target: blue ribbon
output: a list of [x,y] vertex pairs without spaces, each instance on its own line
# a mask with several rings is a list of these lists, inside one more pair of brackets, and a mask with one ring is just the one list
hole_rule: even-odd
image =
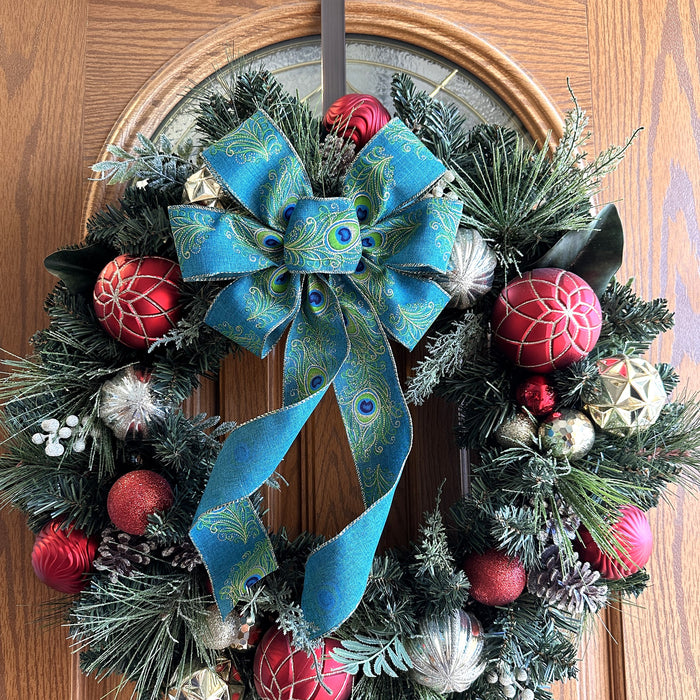
[[331,632],[353,613],[363,594],[375,552],[412,440],[411,424],[385,331],[410,349],[420,340],[449,299],[439,286],[420,273],[445,273],[461,214],[461,203],[423,195],[446,170],[399,119],[392,120],[360,151],[345,179],[342,197],[314,198],[310,180],[292,146],[265,113],[259,111],[202,154],[210,171],[240,206],[233,212],[188,205],[170,207],[171,226],[185,280],[233,280],[216,296],[205,321],[240,345],[264,358],[289,327],[285,348],[283,407],[236,427],[223,446],[200,503],[190,535],[208,567],[222,617],[228,614],[247,589],[278,566],[265,528],[248,497],[271,476],[323,395],[333,385],[356,466],[366,510],[339,534],[314,551],[308,558],[301,604],[318,637]]

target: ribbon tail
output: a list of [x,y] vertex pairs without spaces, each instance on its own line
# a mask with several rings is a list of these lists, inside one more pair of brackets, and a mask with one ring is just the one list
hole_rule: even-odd
[[249,498],[273,473],[313,411],[333,382],[347,355],[348,341],[339,304],[333,293],[321,279],[311,275],[308,279],[303,300],[289,331],[286,344],[284,366],[284,406],[235,428],[225,443],[215,464],[198,508],[190,535],[207,567],[222,617],[226,617],[248,588],[277,568],[272,546],[265,528]]
[[234,429],[225,443],[212,471],[190,531],[190,537],[201,555],[209,574],[219,609],[223,618],[229,614],[247,589],[277,568],[274,552],[265,527],[249,498],[273,473],[324,394],[323,389],[304,400],[257,418]]
[[390,348],[378,319],[363,295],[348,283],[334,282],[333,286],[344,313],[350,346],[349,356],[335,379],[334,387],[358,473],[367,510],[346,527],[340,534],[317,549],[309,556],[301,602],[305,617],[315,628],[315,636],[326,635],[338,628],[353,612],[362,599],[378,544],[388,515],[395,490],[411,447],[412,433],[410,415],[402,393]]

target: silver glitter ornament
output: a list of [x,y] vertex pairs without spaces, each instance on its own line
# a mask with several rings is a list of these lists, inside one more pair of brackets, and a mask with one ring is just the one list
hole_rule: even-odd
[[496,259],[495,254],[481,236],[474,230],[459,228],[452,251],[447,273],[439,278],[438,282],[451,298],[449,305],[461,309],[469,308],[482,296],[490,290],[493,282]]
[[406,649],[413,664],[411,675],[414,681],[439,693],[461,692],[467,689],[485,669],[485,662],[481,659],[484,642],[482,626],[472,614],[459,610],[443,620],[439,621],[426,621],[421,625],[418,637],[408,640]]
[[619,355],[597,360],[599,377],[593,390],[589,391],[586,403],[584,407],[595,423],[602,429],[618,435],[628,435],[640,429],[651,426],[656,422],[667,399],[665,388],[658,372],[654,366],[642,358]]
[[495,438],[497,443],[503,447],[509,448],[532,444],[537,428],[537,424],[527,415],[523,413],[519,413],[513,418],[506,421],[499,426],[494,433]]
[[565,409],[551,413],[539,426],[539,433],[543,446],[551,451],[555,456],[567,458],[572,461],[584,457],[593,446],[595,438],[595,430],[590,420],[580,411],[572,409]]
[[123,440],[131,433],[140,434],[146,434],[148,423],[154,419],[164,417],[165,413],[164,407],[157,402],[155,395],[150,386],[149,376],[136,370],[130,366],[102,385],[100,396],[99,416],[107,426],[111,428],[117,438]]
[[253,616],[240,614],[234,610],[223,621],[217,607],[213,606],[208,612],[203,627],[199,635],[199,641],[205,647],[216,650],[221,650],[232,647],[238,650],[244,650],[252,647],[257,636],[252,634],[255,622]]

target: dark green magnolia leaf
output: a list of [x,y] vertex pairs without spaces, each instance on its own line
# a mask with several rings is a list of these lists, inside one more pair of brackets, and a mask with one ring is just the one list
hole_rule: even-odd
[[568,232],[546,253],[533,264],[533,268],[553,267],[568,270],[578,275],[588,283],[599,297],[603,294],[613,276],[621,265],[623,253],[624,239],[622,224],[614,204],[606,205],[586,229]]
[[84,293],[92,290],[98,275],[108,262],[112,260],[116,254],[114,250],[101,244],[91,244],[83,247],[56,251],[45,258],[44,265],[49,272],[62,280],[70,292],[74,294]]

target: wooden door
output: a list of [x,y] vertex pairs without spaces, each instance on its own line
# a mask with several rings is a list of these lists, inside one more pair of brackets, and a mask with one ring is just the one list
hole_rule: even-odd
[[[521,105],[522,118],[537,137],[569,106],[566,77],[592,118],[595,150],[623,141],[639,124],[647,127],[602,195],[603,201],[617,200],[628,236],[624,275],[634,276],[644,297],[666,296],[677,312],[678,328],[652,350],[652,360],[674,361],[693,390],[698,390],[699,245],[700,189],[700,75],[698,69],[698,7],[694,0],[643,1],[569,0],[484,0],[437,2],[348,0],[348,31],[383,34],[429,48],[483,76],[512,106]],[[0,286],[0,346],[10,353],[26,354],[28,337],[43,324],[42,301],[52,282],[40,264],[46,254],[81,237],[83,214],[102,197],[86,180],[112,128],[130,103],[119,128],[132,128],[168,107],[164,76],[180,86],[193,76],[182,68],[209,32],[232,38],[238,54],[290,37],[317,34],[321,27],[318,1],[229,0],[117,2],[113,0],[29,0],[18,8],[5,1],[0,9],[0,123],[4,205]],[[700,506],[681,492],[652,517],[657,546],[649,569],[655,584],[642,598],[642,607],[609,612],[604,621],[617,641],[600,629],[588,641],[580,681],[558,691],[561,698],[588,700],[670,700],[700,697],[700,585],[700,561],[693,535],[700,525]],[[56,597],[36,580],[28,563],[32,540],[18,514],[4,510],[0,518],[0,698],[41,698],[45,700],[96,700],[111,687],[82,678],[61,629],[46,630],[34,623],[42,603]],[[273,523],[333,534],[359,509],[359,494],[338,506],[337,491],[351,489],[353,472],[343,440],[334,441],[338,418],[332,401],[326,400],[285,461],[284,472],[291,485],[271,504]],[[458,461],[453,449],[436,456],[433,444],[450,444],[444,407],[434,404],[415,412],[416,442],[388,526],[388,540],[400,541],[411,535],[444,474],[450,494],[459,488]],[[222,412],[241,420],[280,402],[279,355],[266,362],[250,359],[228,363],[220,385],[200,398],[204,406],[218,393]],[[145,87],[158,97],[137,109],[132,100]],[[401,355],[399,365],[408,368],[416,356]],[[253,385],[268,391],[240,390]]]

